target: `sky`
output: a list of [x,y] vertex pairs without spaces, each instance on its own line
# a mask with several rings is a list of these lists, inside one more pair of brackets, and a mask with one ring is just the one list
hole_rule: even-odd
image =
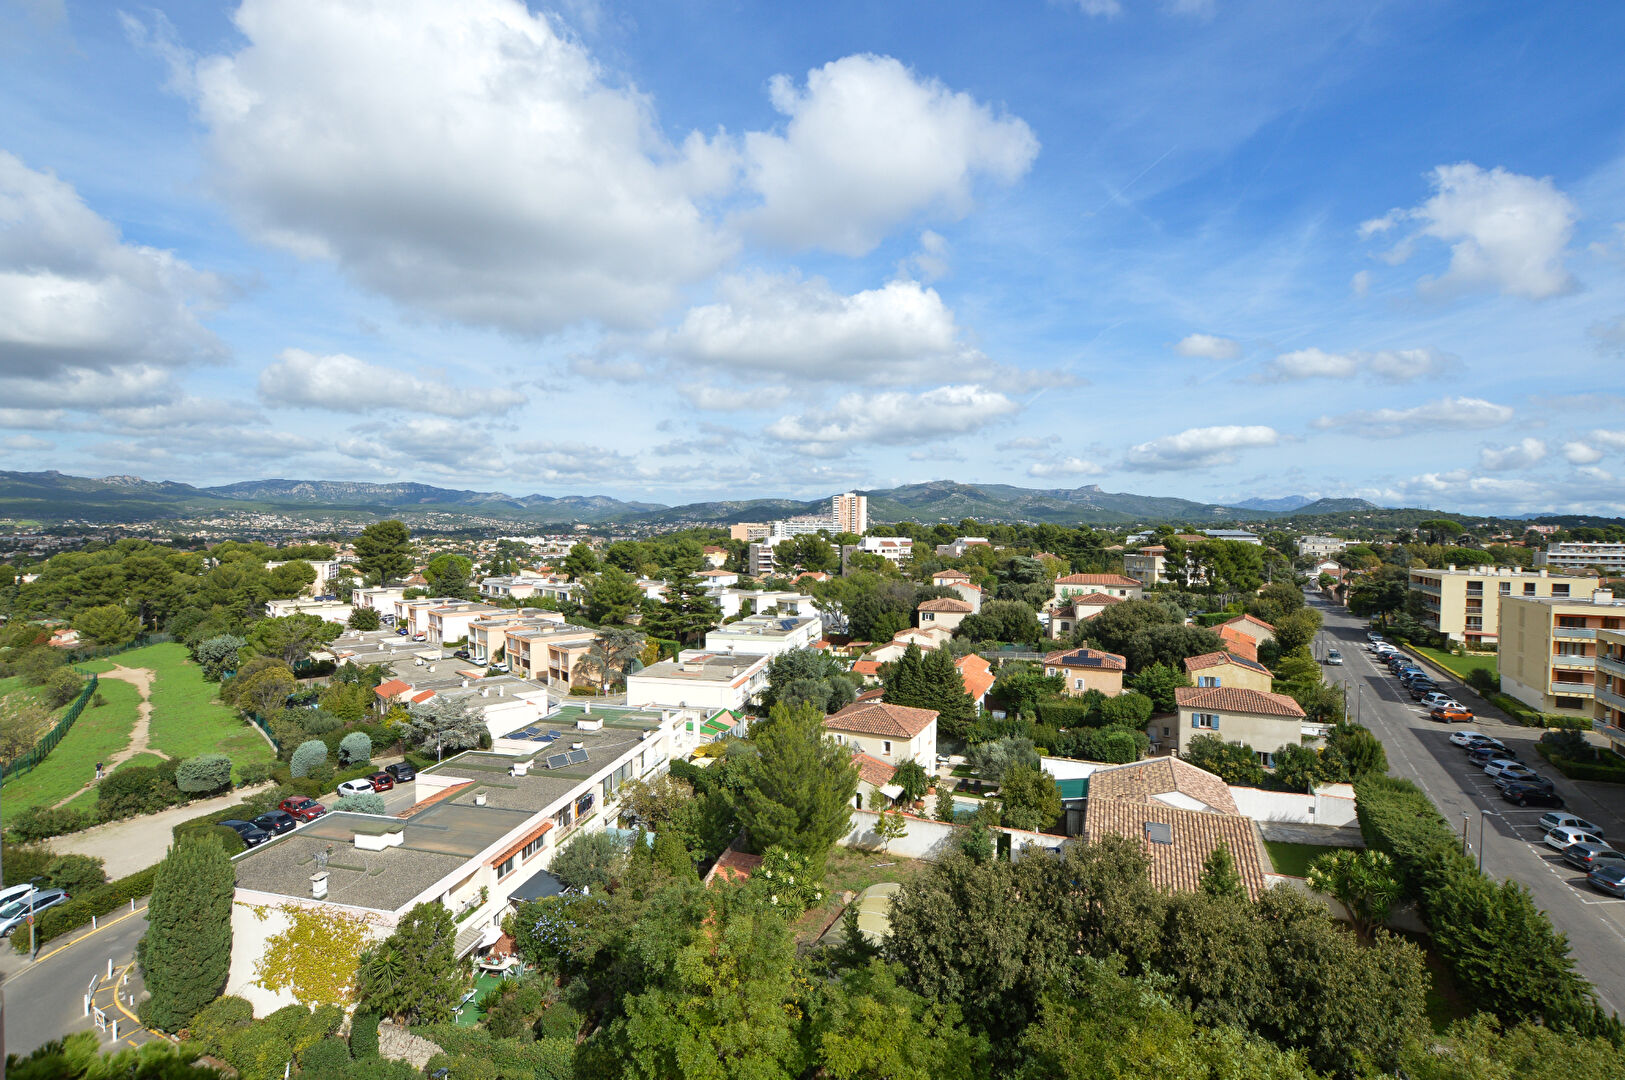
[[421,483],[523,494],[601,494],[652,502],[824,494],[934,480],[1136,492],[1218,502],[1296,494],[1465,511],[1625,514],[1625,89],[1617,71],[1625,6],[1442,2],[1312,4],[1239,0],[1026,0],[809,4],[480,0],[0,1],[0,469],[220,483],[267,477]]

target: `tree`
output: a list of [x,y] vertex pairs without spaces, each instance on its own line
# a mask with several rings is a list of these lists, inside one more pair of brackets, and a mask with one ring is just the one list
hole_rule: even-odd
[[890,842],[906,835],[908,824],[904,814],[899,810],[881,808],[873,830],[881,842],[881,851],[886,852]]
[[248,643],[245,638],[230,634],[213,636],[199,642],[193,650],[194,657],[203,669],[206,679],[219,680],[227,671],[235,671],[239,662],[239,650]]
[[1390,910],[1400,893],[1400,887],[1391,858],[1383,851],[1371,850],[1341,849],[1319,857],[1310,865],[1307,880],[1310,888],[1331,896],[1347,908],[1357,932],[1367,939],[1386,921]]
[[905,988],[906,973],[897,965],[873,960],[842,975],[840,984],[824,987],[809,1006],[809,1040],[816,1048],[820,1067],[815,1074],[835,1080],[869,1080],[873,1078],[928,1078],[932,1080],[964,1080],[987,1075],[987,1041],[964,1028],[957,1010],[943,1007]]
[[248,636],[248,647],[256,655],[278,659],[291,667],[307,659],[314,649],[332,641],[337,637],[341,629],[338,625],[304,612],[298,612],[289,616],[263,619],[254,625]]
[[372,608],[358,607],[353,609],[347,621],[347,627],[352,630],[369,631],[374,631],[380,628],[381,618],[379,612]]
[[246,665],[232,683],[230,689],[232,700],[250,712],[264,717],[280,710],[297,687],[297,681],[289,667],[279,660],[268,660],[250,673]]
[[639,670],[632,665],[641,663],[640,658],[647,639],[641,632],[627,628],[609,628],[600,633],[583,659],[587,667],[596,673],[598,680],[604,684],[616,684],[624,682],[627,672]]
[[830,543],[816,534],[803,534],[792,538],[775,549],[775,560],[784,566],[794,566],[809,571],[833,572],[839,567],[839,556]]
[[161,1030],[176,1031],[222,991],[227,976],[231,954],[231,905],[235,883],[234,868],[223,846],[214,837],[203,835],[179,840],[158,868],[147,910],[148,930],[140,949],[149,999],[142,1011],[142,1020]]
[[615,877],[626,853],[626,845],[613,834],[603,831],[579,832],[557,852],[550,870],[565,886],[578,889],[588,888],[602,889]]
[[757,752],[743,764],[736,797],[739,815],[747,829],[752,847],[759,852],[776,845],[804,855],[821,867],[829,849],[847,831],[859,776],[851,761],[851,750],[824,739],[822,711],[811,705],[791,707],[780,704],[772,709],[767,723],[758,725],[750,740]]
[[939,780],[937,787],[937,793],[932,814],[937,821],[952,822],[956,820],[956,808],[952,789],[946,780]]
[[598,570],[599,562],[590,545],[585,543],[577,543],[572,546],[562,565],[562,569],[571,581],[580,581]]
[[74,620],[74,626],[90,643],[98,645],[118,645],[130,640],[135,636],[139,629],[138,621],[117,605],[99,605],[81,612]]
[[1204,863],[1200,881],[1201,892],[1214,897],[1238,897],[1244,895],[1241,880],[1227,842],[1220,840]]
[[762,697],[762,708],[769,709],[778,702],[791,706],[809,703],[827,714],[837,712],[855,699],[856,689],[847,676],[840,660],[830,653],[812,648],[797,648],[780,654],[772,659],[767,670],[768,686]]
[[971,747],[967,756],[970,767],[982,778],[1001,785],[1007,772],[1012,766],[1020,764],[1032,769],[1040,768],[1040,759],[1032,739],[1021,736],[1009,736],[1003,738],[977,744]]
[[1383,744],[1375,735],[1362,725],[1351,723],[1342,723],[1332,728],[1327,737],[1326,755],[1334,755],[1342,764],[1351,780],[1357,780],[1371,774],[1381,775],[1387,773],[1388,765]]
[[992,600],[983,604],[981,611],[965,617],[955,634],[976,641],[1000,641],[1016,643],[1037,643],[1042,632],[1034,608],[1026,603],[1014,600]]
[[63,667],[55,671],[46,683],[45,692],[46,704],[53,709],[58,708],[73,700],[83,689],[85,681],[73,668]]
[[1042,831],[1052,828],[1061,817],[1062,807],[1059,791],[1053,776],[1046,772],[1018,761],[1006,769],[1000,782],[1000,794],[1004,823],[1008,827],[1030,831]]
[[640,607],[644,594],[634,578],[617,566],[609,563],[599,573],[586,577],[583,589],[583,605],[589,618],[598,623],[625,623],[629,615]]
[[1154,713],[1169,713],[1177,710],[1175,690],[1181,687],[1189,687],[1191,683],[1189,675],[1183,669],[1159,662],[1151,664],[1126,680],[1128,686],[1150,700]]
[[1453,540],[1462,535],[1464,531],[1461,525],[1453,520],[1446,518],[1436,518],[1419,522],[1416,527],[1419,533],[1426,534],[1430,543],[1441,544]]
[[1264,782],[1265,774],[1250,746],[1227,743],[1221,736],[1203,734],[1192,738],[1182,756],[1187,762],[1213,773],[1230,785],[1253,787],[1259,786]]
[[1299,648],[1309,647],[1322,626],[1322,617],[1318,611],[1304,607],[1283,616],[1275,626],[1274,639],[1282,654],[1289,654]]
[[895,768],[891,783],[901,788],[903,801],[910,804],[922,798],[931,787],[931,780],[924,768],[918,761],[912,758],[908,758],[899,762]]
[[849,631],[855,639],[873,642],[891,641],[896,634],[909,627],[910,611],[906,601],[889,593],[884,595],[877,592],[865,592],[843,605]]
[[354,545],[359,567],[368,578],[384,583],[406,577],[412,568],[410,533],[404,523],[392,519],[368,525],[357,538]]
[[309,776],[327,761],[327,746],[321,739],[311,739],[299,744],[290,758],[290,775],[295,778],[301,778]]
[[1036,711],[1039,700],[1043,695],[1061,693],[1066,685],[1061,676],[1046,676],[1038,665],[1025,662],[1004,662],[990,691],[991,697],[1004,704],[1006,711],[1020,715],[1030,715]]
[[408,719],[402,731],[403,737],[421,751],[443,753],[478,748],[488,733],[483,716],[473,713],[466,701],[438,695],[409,708]]
[[180,791],[192,794],[199,794],[219,791],[230,786],[232,777],[232,762],[225,754],[205,754],[182,761],[176,770],[176,784]]
[[684,643],[692,642],[717,625],[721,617],[720,609],[706,593],[706,585],[690,573],[669,580],[666,600],[649,615],[650,626],[658,636],[675,639]]
[[437,596],[461,598],[466,598],[469,592],[473,571],[472,560],[463,555],[443,551],[428,561],[422,574],[429,583],[431,589]]
[[340,742],[339,751],[339,761],[341,766],[348,767],[366,763],[371,760],[372,742],[369,735],[361,731],[354,731],[345,735]]
[[408,912],[391,935],[362,956],[358,971],[358,996],[366,1008],[409,1024],[450,1022],[463,982],[455,950],[456,927],[451,912],[436,899],[419,903]]

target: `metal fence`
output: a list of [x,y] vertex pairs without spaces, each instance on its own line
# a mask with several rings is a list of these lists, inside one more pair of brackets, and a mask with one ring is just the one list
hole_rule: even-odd
[[0,767],[0,776],[7,780],[13,779],[28,772],[39,764],[58,744],[72,726],[95,693],[99,682],[95,674],[91,674],[85,685],[62,718],[30,749],[12,761]]
[[280,756],[282,749],[280,741],[275,737],[266,721],[253,712],[245,712],[244,714],[250,723],[259,729],[266,736]]
[[79,663],[111,656],[152,645],[170,642],[174,640],[171,635],[163,633],[141,634],[130,641],[119,645],[76,647],[67,653],[70,663]]

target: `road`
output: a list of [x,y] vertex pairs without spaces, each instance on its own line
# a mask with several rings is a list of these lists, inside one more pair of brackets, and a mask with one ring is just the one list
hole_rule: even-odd
[[[111,958],[117,971],[133,960],[136,943],[148,928],[143,901],[135,914],[114,915],[95,932],[70,934],[71,944],[48,942],[43,946],[40,959],[8,974],[0,988],[4,995],[5,1048],[8,1053],[26,1055],[45,1043],[73,1032],[92,1029],[92,1020],[84,1015],[83,998],[92,977],[105,976]],[[138,1045],[141,1038],[129,1016],[120,1011],[120,1045]],[[105,977],[95,1002],[106,1009],[113,1009],[111,987]]]
[[[1325,616],[1325,644],[1340,649],[1345,665],[1324,667],[1328,680],[1345,684],[1351,711],[1384,742],[1391,773],[1417,783],[1458,831],[1465,820],[1470,850],[1479,855],[1482,826],[1482,866],[1492,877],[1523,882],[1557,929],[1568,935],[1578,970],[1593,983],[1603,1006],[1614,1013],[1625,1009],[1625,901],[1605,896],[1586,885],[1585,878],[1542,844],[1537,820],[1546,809],[1522,810],[1503,800],[1487,776],[1467,763],[1464,752],[1448,742],[1452,728],[1431,720],[1366,648],[1366,623],[1311,595],[1309,602]],[[1473,710],[1478,718],[1468,727],[1504,741],[1524,761],[1552,778],[1569,811],[1596,823],[1617,842],[1625,840],[1625,792],[1615,785],[1570,781],[1545,764],[1533,748],[1542,731],[1514,724],[1446,673],[1435,672],[1435,682]]]

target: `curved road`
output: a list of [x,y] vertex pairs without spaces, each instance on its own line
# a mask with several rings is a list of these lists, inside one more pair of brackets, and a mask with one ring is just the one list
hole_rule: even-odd
[[[1556,927],[1568,936],[1578,970],[1593,983],[1603,1006],[1614,1013],[1625,1009],[1625,901],[1600,894],[1543,843],[1537,821],[1544,809],[1521,810],[1499,797],[1499,792],[1481,771],[1469,766],[1462,751],[1448,742],[1451,728],[1431,720],[1366,648],[1366,622],[1310,593],[1309,602],[1325,616],[1324,645],[1340,649],[1345,665],[1323,667],[1327,680],[1345,685],[1351,711],[1385,743],[1391,773],[1417,782],[1459,832],[1465,822],[1469,849],[1480,855],[1480,830],[1482,826],[1482,866],[1496,879],[1512,879],[1525,884]],[[1533,750],[1541,730],[1515,725],[1444,671],[1433,672],[1436,683],[1473,709],[1478,718],[1468,727],[1504,741],[1525,762],[1553,779],[1569,810],[1601,826],[1615,842],[1625,842],[1625,790],[1618,785],[1571,781],[1552,769]]]
[[[98,931],[73,934],[71,943],[46,942],[37,963],[17,957],[18,968],[8,963],[6,976],[0,988],[4,996],[4,1044],[6,1053],[25,1055],[48,1042],[75,1031],[92,1030],[92,1020],[84,1015],[83,998],[92,977],[105,976],[110,958],[116,972],[134,959],[135,945],[147,929],[144,901],[139,901],[136,913],[123,912],[102,920]],[[120,1045],[138,1045],[141,1040],[134,1020],[120,1012]],[[95,1000],[105,1008],[110,1004],[111,994],[104,989]]]

